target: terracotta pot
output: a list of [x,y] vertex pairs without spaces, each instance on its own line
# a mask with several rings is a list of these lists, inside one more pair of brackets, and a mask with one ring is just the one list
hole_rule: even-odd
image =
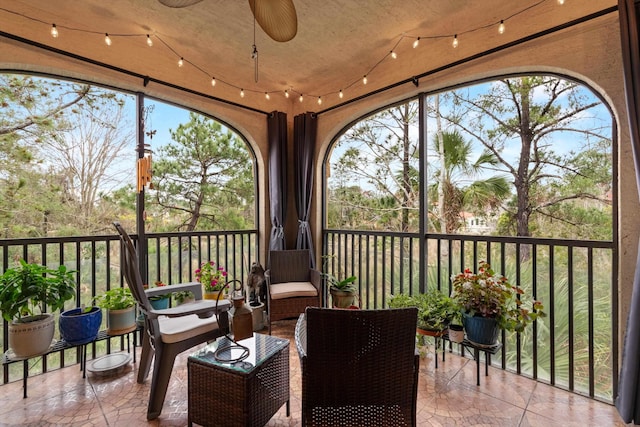
[[446,330],[434,330],[418,328],[416,330],[418,334],[422,335],[429,336],[439,337],[445,334]]
[[332,297],[333,307],[336,308],[348,308],[356,305],[356,292],[344,291],[330,287],[330,293]]

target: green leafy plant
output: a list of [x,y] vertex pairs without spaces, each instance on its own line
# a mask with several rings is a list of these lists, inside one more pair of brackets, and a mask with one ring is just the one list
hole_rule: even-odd
[[196,280],[202,284],[206,292],[218,291],[223,289],[226,283],[227,272],[225,270],[223,266],[215,267],[216,263],[213,261],[202,262],[199,268],[194,271]]
[[8,268],[0,278],[0,310],[5,320],[21,322],[25,321],[24,317],[44,313],[47,308],[51,311],[55,311],[64,307],[64,302],[73,298],[75,294],[75,282],[72,271],[67,270],[66,266],[61,265],[56,269],[50,269],[41,265],[20,260],[20,265],[15,268]]
[[[148,299],[151,301],[157,301],[165,299],[170,298],[170,294],[166,294],[164,295],[150,296]],[[155,287],[163,287],[167,286],[164,282],[160,281],[156,281],[154,284]]]
[[[356,276],[350,276],[346,278],[341,280],[332,274],[326,272],[322,272],[321,275],[325,278],[330,289],[333,288],[345,292],[356,292],[357,290],[356,282],[357,278]],[[327,271],[326,264],[328,260],[336,255],[324,255],[324,266],[323,270]]]
[[425,293],[415,295],[399,294],[391,296],[388,301],[388,307],[394,308],[416,307],[418,310],[418,327],[422,329],[439,331],[443,330],[455,319],[459,317],[460,313],[458,305],[448,296],[435,288],[429,290]]
[[116,310],[126,309],[135,305],[135,300],[131,293],[130,289],[127,287],[117,287],[109,290],[100,295],[96,296],[94,300],[97,306],[105,309]]
[[185,302],[185,301],[195,297],[192,291],[180,291],[179,292],[175,292],[172,294],[176,302],[176,303],[181,304]]
[[526,308],[524,303],[527,299],[523,290],[517,286],[511,284],[506,277],[495,273],[487,262],[481,260],[477,273],[473,273],[470,269],[466,269],[462,272],[452,277],[453,290],[452,297],[459,306],[461,310],[471,316],[478,316],[495,318],[500,328],[511,331],[522,332],[526,326],[537,318],[545,316],[543,304],[539,301],[532,301],[531,309]]

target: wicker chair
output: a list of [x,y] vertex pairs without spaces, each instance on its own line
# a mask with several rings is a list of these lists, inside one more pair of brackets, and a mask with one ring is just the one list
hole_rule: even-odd
[[354,310],[319,308],[307,308],[305,314],[300,315],[295,332],[295,340],[301,363],[302,381],[302,426],[350,425],[383,426],[416,426],[416,405],[419,367],[419,356],[415,347],[417,309],[409,308],[374,310]]
[[271,331],[271,322],[289,318],[296,318],[309,306],[321,306],[322,284],[321,276],[318,270],[310,268],[310,259],[309,250],[292,250],[270,251],[270,268],[264,272],[267,285],[267,306],[269,317],[269,334]]
[[[202,300],[202,287],[200,283],[176,284],[166,287],[158,287],[145,290],[138,266],[138,260],[135,248],[131,239],[118,221],[113,223],[120,235],[121,244],[122,271],[141,312],[145,314],[145,333],[142,339],[142,352],[137,378],[138,383],[143,383],[148,376],[152,362],[155,357],[147,414],[148,421],[157,418],[161,413],[176,355],[200,344],[215,339],[228,331],[228,317],[229,301],[224,301]],[[150,304],[148,297],[186,290],[193,292],[197,301],[172,308],[156,310]],[[218,316],[213,316],[218,310]]]

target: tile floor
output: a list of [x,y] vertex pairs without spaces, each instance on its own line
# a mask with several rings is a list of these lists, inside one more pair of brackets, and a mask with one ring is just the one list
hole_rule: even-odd
[[[418,396],[417,420],[420,426],[611,426],[624,425],[613,406],[599,402],[490,367],[489,376],[481,378],[481,386],[476,386],[476,367],[474,361],[454,355],[447,355],[446,361],[435,368],[432,353],[422,359]],[[135,380],[135,366],[131,366],[116,376],[99,377],[89,373],[84,380],[77,365],[29,378],[29,398],[22,399],[22,381],[0,386],[0,426],[187,426],[187,383],[186,360],[189,350],[178,357],[162,413],[159,419],[146,422],[146,411],[149,383],[137,384]],[[267,426],[300,426],[301,388],[299,361],[293,340],[294,319],[274,323],[272,334],[290,339],[291,417],[286,417],[284,406],[269,422]]]

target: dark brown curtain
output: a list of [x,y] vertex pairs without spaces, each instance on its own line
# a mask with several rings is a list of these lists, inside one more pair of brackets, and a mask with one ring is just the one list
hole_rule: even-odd
[[311,268],[315,268],[315,257],[311,232],[309,224],[312,196],[314,167],[313,166],[313,160],[317,130],[317,116],[312,113],[305,113],[294,117],[294,173],[296,204],[296,208],[298,219],[298,229],[296,245],[296,249],[309,249],[310,253],[310,264]]
[[270,235],[269,246],[269,250],[284,250],[286,246],[284,231],[284,226],[286,218],[287,202],[287,119],[285,113],[274,111],[267,117],[269,150],[269,184],[270,214],[272,227]]
[[[619,12],[622,51],[623,59],[625,92],[629,120],[630,138],[633,150],[637,186],[640,193],[640,133],[639,129],[640,119],[639,113],[640,91],[640,44],[638,34],[638,19],[640,15],[640,2],[633,0],[619,0],[618,4]],[[639,249],[633,286],[631,303],[626,328],[619,382],[615,404],[621,416],[626,423],[640,424],[640,316],[640,244]]]

